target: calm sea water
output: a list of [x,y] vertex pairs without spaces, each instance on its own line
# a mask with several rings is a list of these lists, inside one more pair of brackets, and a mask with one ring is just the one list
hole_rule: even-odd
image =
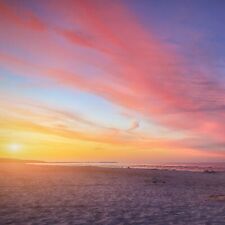
[[128,168],[149,169],[157,169],[187,171],[195,171],[195,172],[208,170],[209,171],[225,171],[225,162],[211,163],[178,163],[158,164],[144,164],[126,163],[122,163],[92,162],[48,162],[46,163],[32,163],[30,164],[41,165],[47,165],[68,166],[90,166],[112,168]]

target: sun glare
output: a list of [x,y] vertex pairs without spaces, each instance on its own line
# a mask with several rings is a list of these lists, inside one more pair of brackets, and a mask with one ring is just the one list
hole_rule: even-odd
[[8,149],[9,151],[14,153],[20,151],[21,147],[21,145],[16,143],[12,143],[14,144],[10,144],[8,147]]

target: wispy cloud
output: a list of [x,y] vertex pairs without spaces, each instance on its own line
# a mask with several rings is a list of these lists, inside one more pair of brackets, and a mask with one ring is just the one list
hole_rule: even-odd
[[134,130],[138,128],[140,125],[139,121],[135,120],[134,121],[133,120],[129,129],[126,131],[130,131],[129,132]]

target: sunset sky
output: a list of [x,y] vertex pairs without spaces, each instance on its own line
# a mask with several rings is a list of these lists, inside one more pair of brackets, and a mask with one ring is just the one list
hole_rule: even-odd
[[225,160],[225,9],[225,0],[126,0],[122,1],[94,0],[0,0],[0,157],[7,157],[53,161],[111,161],[144,163],[151,162],[182,162],[221,161]]

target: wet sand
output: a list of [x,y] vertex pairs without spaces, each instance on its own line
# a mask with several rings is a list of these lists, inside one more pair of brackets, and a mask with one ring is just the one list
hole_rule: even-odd
[[129,224],[158,225],[180,224],[187,225],[193,224],[200,225],[216,225],[225,224],[225,172],[211,173],[176,171],[133,169],[114,169],[90,167],[37,166],[31,165],[0,163],[0,225],[15,224],[34,224],[39,225],[52,224],[91,224],[116,225],[120,224],[129,225]]

